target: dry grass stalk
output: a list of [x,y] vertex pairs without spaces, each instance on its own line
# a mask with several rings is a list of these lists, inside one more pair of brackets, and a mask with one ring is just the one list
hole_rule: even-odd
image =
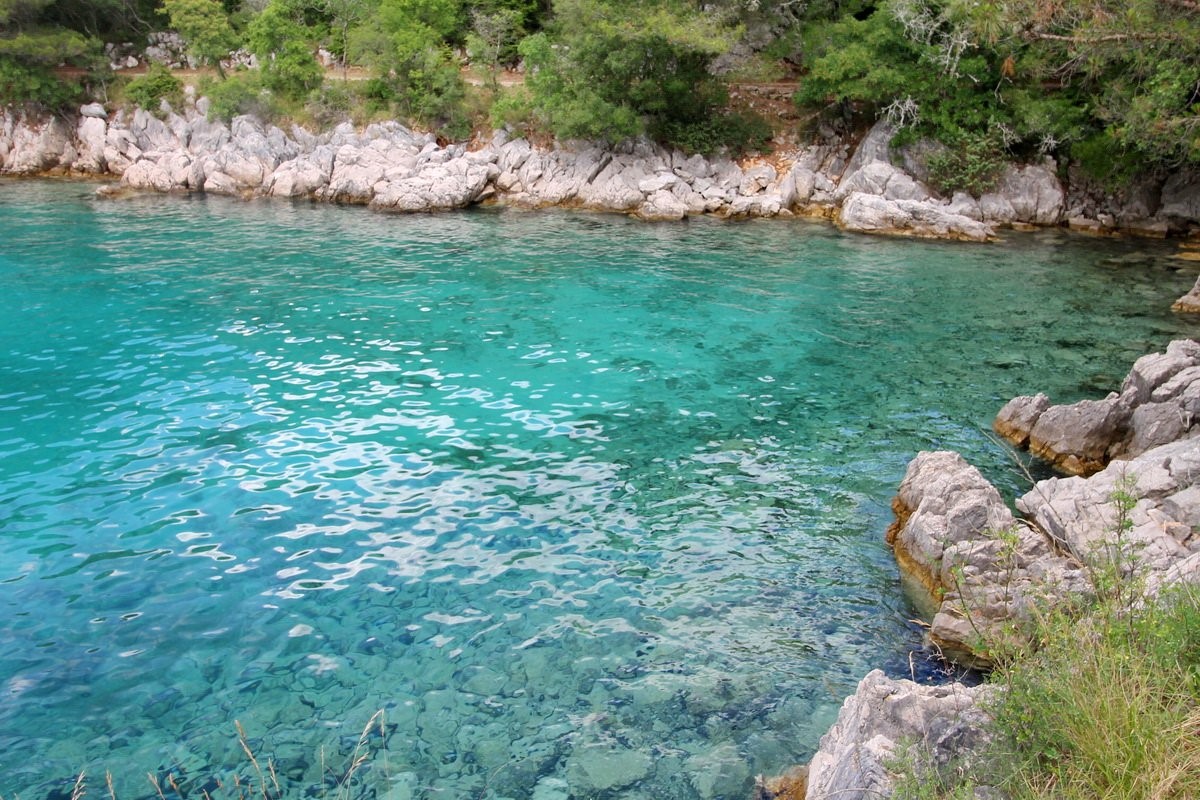
[[239,721],[235,720],[235,727],[238,733],[239,743],[250,761],[258,777],[263,800],[270,800],[270,796],[268,791],[264,774],[256,758],[248,745],[245,732]]
[[162,790],[159,782],[156,776],[152,773],[147,773],[147,777],[154,788],[158,797],[162,800],[166,800],[165,796]]
[[76,780],[71,793],[71,800],[80,800],[84,797],[86,793],[85,772],[81,770]]
[[369,758],[369,754],[365,749],[372,729],[378,724],[381,737],[385,736],[384,719],[384,712],[381,708],[371,716],[364,727],[353,752],[350,765],[344,777],[339,783],[339,794],[348,786],[358,768]]

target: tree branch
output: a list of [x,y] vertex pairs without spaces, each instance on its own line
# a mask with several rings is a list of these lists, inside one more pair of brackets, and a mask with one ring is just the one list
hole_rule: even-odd
[[1056,41],[1082,45],[1129,41],[1179,41],[1182,37],[1176,34],[1164,33],[1116,33],[1100,35],[1087,35],[1071,36],[1032,31],[1026,31],[1025,37],[1042,41]]

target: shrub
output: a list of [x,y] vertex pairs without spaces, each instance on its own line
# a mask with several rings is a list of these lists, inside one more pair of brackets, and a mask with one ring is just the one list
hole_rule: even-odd
[[202,92],[209,100],[208,117],[228,121],[239,114],[251,114],[265,120],[274,118],[279,110],[277,102],[270,92],[262,86],[257,73],[242,72],[229,76],[226,80],[209,82],[202,86]]
[[961,133],[946,142],[947,148],[931,154],[927,161],[930,184],[939,192],[947,196],[959,191],[966,192],[977,197],[993,189],[1004,170],[1006,163],[1005,152],[1000,138],[992,134]]
[[700,153],[708,156],[723,150],[736,157],[746,153],[764,149],[773,135],[772,128],[766,119],[756,113],[715,113],[708,118],[691,122],[679,123],[673,122],[665,124],[655,135],[668,146],[676,147],[686,153]]
[[178,104],[182,96],[183,85],[181,80],[172,74],[165,66],[158,64],[151,64],[146,73],[133,79],[126,85],[124,94],[127,100],[142,108],[156,113],[164,99],[173,104]]
[[0,97],[3,103],[30,103],[53,109],[63,108],[74,103],[80,98],[81,93],[79,85],[72,85],[58,79],[47,68],[23,64],[15,59],[0,56]]
[[335,84],[324,84],[313,91],[309,96],[305,109],[311,119],[318,127],[325,128],[350,119],[355,107],[355,96],[344,82]]

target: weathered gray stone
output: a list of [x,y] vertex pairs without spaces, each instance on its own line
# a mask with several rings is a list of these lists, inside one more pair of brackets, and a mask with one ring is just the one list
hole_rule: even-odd
[[1078,475],[1090,474],[1102,469],[1107,462],[1110,449],[1122,442],[1128,433],[1128,423],[1133,409],[1114,392],[1102,401],[1083,400],[1070,405],[1052,406],[1041,413],[1029,434],[1029,448],[1032,453],[1047,461],[1063,472]]
[[891,200],[874,195],[854,192],[845,199],[836,219],[842,228],[857,232],[907,235],[920,237],[947,238],[986,242],[993,234],[992,227],[966,217],[948,212],[945,207],[926,202]]
[[[1157,389],[1187,368],[1200,365],[1200,343],[1189,340],[1177,340],[1170,343],[1165,353],[1154,353],[1143,356],[1136,360],[1121,388],[1121,398],[1131,407],[1150,400]],[[1160,395],[1160,399],[1167,399]]]
[[490,164],[472,164],[469,159],[462,158],[442,164],[431,163],[412,177],[390,182],[378,187],[370,204],[371,208],[379,210],[414,212],[451,209],[464,207],[477,201],[497,167]]
[[1193,222],[1200,219],[1200,173],[1184,170],[1173,173],[1162,186],[1161,203],[1158,216],[1168,219]]
[[952,764],[964,766],[979,758],[988,742],[989,717],[983,707],[996,690],[988,685],[969,687],[957,683],[939,686],[920,686],[908,680],[891,680],[877,669],[862,679],[855,693],[845,700],[836,723],[823,738],[809,768],[807,800],[874,800],[891,795],[898,777],[890,770],[899,759],[924,764],[931,769],[945,769]]
[[1009,165],[999,181],[997,191],[1013,210],[1015,221],[1045,226],[1058,224],[1063,215],[1065,203],[1065,192],[1053,171],[1049,166],[1035,165],[1016,166]]
[[76,136],[79,154],[73,166],[76,171],[95,173],[104,173],[107,168],[107,162],[105,158],[105,152],[107,129],[106,117],[99,117],[90,115],[82,117],[79,123]]
[[1017,521],[994,487],[956,452],[922,452],[910,463],[892,506],[897,519],[887,532],[887,539],[918,603],[933,611],[929,637],[951,659],[972,665],[987,665],[991,650],[1021,633],[1012,625],[1026,620],[1035,603],[1044,596],[1079,590],[1079,566],[1055,554],[1051,542],[1039,531]]
[[1193,421],[1190,414],[1183,411],[1176,402],[1157,402],[1144,404],[1134,409],[1129,424],[1131,435],[1130,439],[1123,449],[1123,455],[1130,456],[1139,455],[1155,447],[1175,441],[1183,436],[1191,426]]
[[1045,394],[1041,393],[1034,396],[1021,396],[1011,399],[999,412],[993,423],[994,430],[1018,447],[1023,448],[1028,446],[1030,433],[1040,416],[1050,405],[1050,400]]
[[842,181],[847,180],[865,166],[873,162],[891,163],[891,141],[896,133],[895,129],[884,119],[877,121],[857,147],[849,162],[842,173]]
[[95,118],[107,120],[108,114],[103,105],[99,103],[93,102],[80,107],[79,112],[82,117]]
[[659,190],[650,196],[637,210],[637,216],[643,220],[652,221],[675,221],[685,218],[688,212],[688,206],[667,190]]
[[[1190,553],[1175,534],[1172,523],[1179,524],[1196,512],[1179,508],[1179,500],[1189,497],[1181,493],[1195,486],[1200,477],[1200,439],[1187,439],[1160,446],[1128,461],[1115,461],[1102,471],[1090,477],[1053,478],[1039,482],[1035,488],[1016,501],[1018,509],[1067,548],[1080,561],[1093,564],[1110,556],[1119,547],[1128,571],[1137,570],[1146,573],[1164,573]],[[1119,489],[1129,492],[1137,501],[1128,515],[1132,526],[1128,531],[1120,530],[1114,493]],[[1164,504],[1172,497],[1175,504],[1168,510]]]
[[748,196],[755,195],[762,192],[776,180],[777,173],[774,167],[769,164],[763,164],[751,168],[744,171],[738,190],[741,195]]
[[1008,197],[997,192],[984,193],[979,199],[978,204],[982,220],[999,225],[1007,225],[1017,220],[1018,216]]

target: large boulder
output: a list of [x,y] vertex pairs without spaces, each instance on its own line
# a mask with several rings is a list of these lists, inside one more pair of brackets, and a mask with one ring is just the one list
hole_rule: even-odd
[[1084,475],[1099,471],[1107,463],[1110,450],[1127,436],[1132,409],[1118,394],[1113,393],[1103,400],[1082,400],[1074,404],[1051,406],[1041,413],[1028,435],[1028,450],[1067,474]]
[[1160,216],[1180,225],[1184,225],[1200,221],[1200,174],[1195,171],[1181,170],[1172,174],[1162,187],[1161,204],[1158,212]]
[[995,233],[989,225],[949,211],[946,207],[934,203],[909,200],[892,200],[871,194],[854,192],[845,199],[837,215],[837,222],[843,229],[857,232],[980,241],[989,241]]
[[66,122],[57,116],[46,118],[34,119],[21,115],[10,118],[7,135],[7,151],[3,156],[2,170],[9,173],[31,175],[69,166],[74,162],[78,154],[73,144],[74,139],[73,132]]
[[1013,211],[1014,221],[1044,226],[1056,225],[1061,219],[1064,211],[1066,195],[1061,184],[1050,166],[1032,165],[1021,166],[1011,165],[1007,167],[998,184],[996,191]]
[[994,659],[996,649],[1020,641],[1021,627],[1044,597],[1084,590],[1079,565],[1057,553],[1051,541],[1040,531],[1016,519],[995,488],[956,452],[922,452],[910,463],[892,506],[897,518],[887,532],[887,539],[918,606],[928,609],[932,616],[929,638],[949,659],[973,666],[986,666]]
[[1021,449],[1028,446],[1030,433],[1040,417],[1051,405],[1049,397],[1042,393],[1032,396],[1019,396],[1009,401],[997,415],[993,423],[995,431]]
[[77,148],[79,154],[72,168],[80,172],[101,174],[107,170],[107,162],[104,156],[108,126],[106,116],[85,115],[80,118],[76,133]]
[[499,175],[499,168],[479,158],[478,163],[469,158],[460,158],[443,164],[431,164],[410,177],[389,182],[378,188],[370,204],[371,209],[404,212],[417,212],[461,208],[478,201],[491,179]]
[[1018,447],[1026,447],[1060,471],[1071,475],[1088,475],[1102,470],[1113,458],[1132,458],[1163,444],[1194,435],[1200,428],[1200,344],[1190,340],[1178,340],[1170,344],[1164,353],[1150,354],[1137,359],[1118,392],[1100,400],[1084,400],[1068,405],[1051,405],[1044,395],[1013,398],[999,413],[994,422],[995,430]]
[[968,687],[958,683],[938,686],[921,686],[907,680],[892,680],[876,669],[863,678],[854,694],[845,701],[834,725],[822,739],[808,770],[807,800],[874,800],[891,795],[897,782],[896,765],[905,762],[926,770],[969,769],[971,762],[979,759],[989,741],[988,726],[991,720],[984,707],[997,689],[986,685]]

